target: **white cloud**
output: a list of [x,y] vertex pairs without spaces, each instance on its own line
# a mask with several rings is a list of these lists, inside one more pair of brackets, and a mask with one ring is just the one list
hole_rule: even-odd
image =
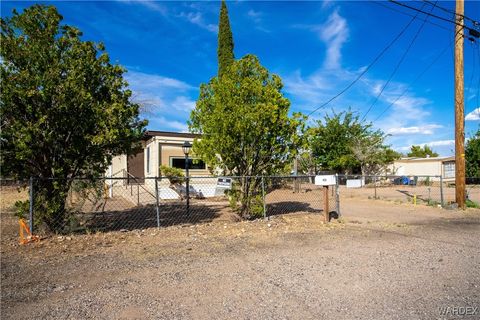
[[405,146],[397,148],[398,151],[410,151],[412,145],[420,146],[424,147],[422,146],[426,145],[432,148],[435,147],[450,147],[455,145],[455,140],[437,140],[435,141],[426,142],[420,143],[413,143],[407,146]]
[[412,145],[417,145],[422,146],[426,145],[430,147],[439,147],[454,146],[455,144],[455,140],[435,140],[437,141],[433,141],[421,143],[413,143],[407,146],[405,146],[397,148],[397,150],[402,151],[408,151],[410,150]]
[[158,2],[157,1],[145,0],[117,0],[117,1],[129,4],[139,4],[154,11],[159,12],[163,15],[167,15],[167,8],[162,5]]
[[324,68],[329,69],[336,69],[340,67],[342,54],[341,53],[341,49],[343,45],[347,40],[349,35],[349,31],[346,19],[341,16],[337,10],[331,14],[326,22],[322,25],[315,27],[316,30],[319,34],[320,39],[325,43],[327,47],[326,58],[324,62]]
[[[284,76],[285,90],[296,98],[304,103],[306,108],[311,110],[329,99],[334,95],[358,74],[358,71],[351,72],[341,68],[341,50],[348,37],[349,31],[346,19],[344,18],[336,10],[330,14],[326,22],[319,25],[294,25],[293,28],[307,29],[316,33],[320,39],[326,46],[326,55],[321,68],[311,75],[304,77],[299,70],[290,75]],[[353,104],[345,102],[342,106],[347,107]],[[330,104],[327,109],[331,108]]]
[[164,117],[160,116],[158,117],[153,117],[150,119],[150,125],[152,125],[156,128],[160,128],[159,130],[171,131],[184,132],[188,132],[188,126],[185,120],[185,122],[184,122],[168,119]]
[[466,115],[465,118],[466,121],[479,121],[480,119],[480,107],[475,109],[474,110]]
[[284,78],[285,88],[287,92],[311,104],[319,103],[323,100],[326,95],[326,92],[332,88],[331,83],[327,78],[320,74],[314,74],[308,77],[303,78],[301,74],[298,70],[291,75]]
[[142,105],[142,116],[150,120],[149,128],[157,130],[167,130],[186,131],[186,123],[191,111],[195,106],[195,101],[192,99],[198,95],[198,89],[181,80],[154,74],[148,74],[136,71],[130,71],[125,76],[133,93],[132,99]]
[[439,140],[437,141],[433,141],[425,143],[427,145],[432,147],[437,146],[450,146],[455,144],[455,140]]
[[206,22],[205,21],[203,16],[201,12],[181,12],[179,16],[180,17],[185,19],[191,23],[196,25],[211,32],[217,33],[218,31],[218,26],[215,24],[210,24]]
[[[330,15],[325,24],[313,26],[305,25],[295,25],[294,28],[307,29],[316,32],[327,47],[327,54],[320,68],[310,75],[303,76],[300,69],[283,77],[285,85],[285,91],[294,97],[296,104],[292,107],[307,114],[331,99],[344,89],[351,85],[356,78],[365,71],[366,66],[362,66],[356,69],[348,69],[342,66],[342,49],[349,36],[348,22],[340,15],[338,10],[334,10]],[[427,98],[419,96],[413,91],[409,90],[406,84],[392,81],[385,89],[368,115],[367,121],[376,119],[380,115],[379,121],[375,121],[374,126],[391,135],[388,140],[394,148],[398,148],[407,143],[418,141],[418,136],[433,135],[442,125],[431,123],[429,107],[432,101]],[[326,106],[312,114],[311,119],[321,118],[333,108],[337,113],[346,110],[350,107],[362,117],[380,92],[386,80],[364,75],[361,79]],[[436,138],[449,138],[449,135]]]
[[140,86],[144,89],[149,88],[156,88],[160,87],[165,88],[180,90],[188,90],[194,88],[186,83],[180,80],[175,79],[154,74],[149,74],[136,71],[127,71],[126,76],[127,80],[131,85]]
[[247,13],[247,14],[252,20],[256,22],[260,22],[261,20],[262,13],[260,11],[256,11],[252,9],[250,9]]
[[196,102],[184,96],[179,96],[175,98],[175,99],[172,103],[172,107],[177,110],[191,111],[192,110],[195,108]]
[[433,134],[435,129],[442,128],[443,126],[435,124],[430,125],[416,126],[391,128],[387,130],[388,135],[389,134],[398,135],[419,134],[425,135],[429,135]]
[[393,111],[392,116],[398,120],[399,114],[403,119],[414,120],[420,120],[431,114],[427,111],[423,107],[431,103],[431,101],[425,98],[421,97],[416,97],[412,95],[405,95],[395,101],[393,97],[384,92],[384,96],[383,99],[390,104],[393,103]]
[[247,13],[247,17],[254,22],[255,26],[255,30],[256,29],[263,32],[270,33],[270,30],[266,29],[262,24],[263,21],[262,18],[264,14],[262,12],[253,10],[254,9],[250,9]]
[[332,0],[324,0],[322,3],[322,4],[321,8],[324,9],[328,8],[333,5],[334,1]]

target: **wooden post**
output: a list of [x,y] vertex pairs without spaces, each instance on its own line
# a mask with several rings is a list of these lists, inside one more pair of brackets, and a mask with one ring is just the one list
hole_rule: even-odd
[[464,31],[462,26],[464,22],[464,0],[456,0],[456,15],[455,22],[459,23],[455,26],[455,71],[455,151],[455,176],[456,202],[461,209],[465,209],[465,154],[464,143],[465,139],[464,126],[464,59],[463,55],[464,37]]
[[328,190],[328,186],[324,186],[323,189],[323,196],[324,206],[323,211],[324,209],[324,215],[325,223],[328,223],[329,221],[329,199]]

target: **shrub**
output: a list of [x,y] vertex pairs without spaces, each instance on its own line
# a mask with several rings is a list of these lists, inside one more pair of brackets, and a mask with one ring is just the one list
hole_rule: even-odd
[[160,166],[160,174],[162,177],[166,177],[170,182],[171,185],[180,184],[182,184],[185,180],[183,170],[182,170],[178,168],[168,167],[164,165]]
[[[255,219],[263,217],[264,214],[263,199],[261,194],[255,191],[257,189],[253,184],[249,184],[249,190],[244,190],[242,193],[241,186],[238,182],[232,185],[232,189],[226,191],[226,195],[228,196],[231,209],[246,219]],[[245,214],[246,211],[249,214]],[[242,216],[242,212],[244,213]]]
[[480,208],[480,204],[469,199],[467,199],[466,202],[466,207],[471,208]]

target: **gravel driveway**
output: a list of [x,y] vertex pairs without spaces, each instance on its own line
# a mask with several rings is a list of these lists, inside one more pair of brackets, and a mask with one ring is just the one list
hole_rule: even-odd
[[[424,206],[402,205],[379,201],[343,200],[342,205],[343,218],[326,226],[321,216],[306,214],[276,216],[272,220],[234,223],[213,223],[187,227],[176,227],[129,232],[115,232],[66,237],[54,237],[24,247],[16,244],[16,221],[6,212],[2,212],[1,273],[1,319],[290,319],[405,319],[480,318],[480,209],[470,209],[465,212],[449,211]],[[455,316],[453,307],[467,308],[476,315]]]

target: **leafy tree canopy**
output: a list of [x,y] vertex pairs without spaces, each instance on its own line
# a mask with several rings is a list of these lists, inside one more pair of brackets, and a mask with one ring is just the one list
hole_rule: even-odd
[[410,151],[407,155],[409,157],[418,157],[422,158],[433,157],[438,157],[438,153],[434,152],[433,151],[429,146],[425,145],[422,147],[418,145],[412,145]]
[[[282,95],[281,90],[283,86],[280,77],[270,73],[267,69],[260,65],[258,58],[252,55],[248,55],[234,62],[221,77],[215,77],[207,84],[201,84],[200,95],[195,108],[191,114],[189,125],[191,131],[203,135],[201,140],[196,140],[193,146],[194,152],[210,165],[215,168],[219,168],[226,174],[245,176],[265,175],[281,172],[289,165],[301,141],[299,132],[303,127],[303,118],[299,113],[289,117],[289,100]],[[245,195],[250,192],[247,182],[242,181],[242,191]],[[258,186],[254,184],[252,192],[256,192]]]
[[[98,176],[104,172],[114,155],[128,152],[134,142],[140,141],[146,122],[139,120],[139,105],[129,102],[131,94],[123,77],[124,69],[117,65],[112,65],[102,44],[81,40],[82,33],[76,28],[61,24],[62,18],[54,6],[35,5],[19,13],[14,11],[11,18],[1,19],[1,89],[2,95],[0,104],[1,134],[0,142],[2,151],[1,163],[2,175],[23,179],[29,177],[70,179],[80,176]],[[51,225],[55,219],[61,221],[65,197],[70,183],[59,183],[45,180],[37,186],[38,203],[43,203],[45,219]]]
[[332,116],[327,114],[323,120],[318,120],[315,126],[308,129],[309,141],[310,149],[314,160],[319,169],[335,171],[341,173],[351,173],[360,171],[364,174],[376,174],[386,170],[386,165],[401,156],[384,144],[386,136],[381,130],[374,130],[371,124],[361,122],[358,116],[349,110],[345,112],[335,113]]
[[474,136],[469,139],[466,144],[465,150],[466,166],[466,177],[480,177],[480,129],[478,129]]

